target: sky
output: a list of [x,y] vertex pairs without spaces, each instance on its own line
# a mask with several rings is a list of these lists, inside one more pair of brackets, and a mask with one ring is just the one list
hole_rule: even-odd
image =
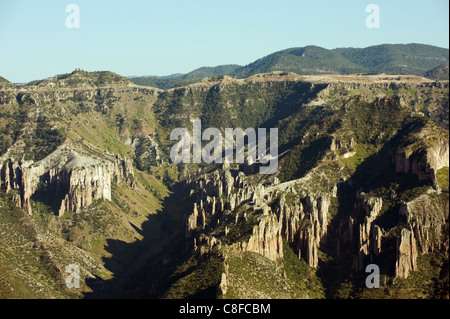
[[[0,76],[16,83],[22,83],[70,72],[77,68],[89,71],[111,71],[125,76],[164,75],[189,72],[199,67],[226,64],[245,65],[274,52],[288,48],[315,45],[330,49],[341,47],[364,47],[386,43],[420,43],[449,48],[449,0],[398,0],[394,1],[376,0],[311,1],[293,0],[118,0],[0,0]],[[379,9],[379,28],[367,28],[366,19],[375,12],[365,12],[368,4],[376,4]],[[69,4],[75,4],[79,9],[79,27],[73,27],[74,12],[65,10]]]

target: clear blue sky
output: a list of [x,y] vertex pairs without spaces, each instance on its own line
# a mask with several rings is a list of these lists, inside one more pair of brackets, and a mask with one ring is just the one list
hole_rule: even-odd
[[[185,73],[202,66],[214,66],[222,64],[247,64],[270,53],[286,48],[310,45],[317,45],[330,49],[338,47],[363,47],[385,43],[423,43],[449,48],[449,0],[397,0],[393,1],[377,0],[316,1],[288,0],[154,0],[150,1],[138,0],[0,0],[0,75],[14,82],[24,82],[69,72],[78,67],[89,71],[108,70],[124,75],[166,75],[174,73]],[[366,27],[366,6],[373,3],[380,7],[380,29],[370,29]],[[66,27],[66,6],[72,3],[80,7],[80,29],[70,29]]]

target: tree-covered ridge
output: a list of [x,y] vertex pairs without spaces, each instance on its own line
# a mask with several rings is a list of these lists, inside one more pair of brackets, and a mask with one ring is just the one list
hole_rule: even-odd
[[[276,71],[293,72],[301,75],[322,74],[384,73],[391,74],[410,74],[429,77],[433,79],[448,80],[449,49],[434,46],[415,43],[411,44],[385,44],[372,46],[364,48],[344,48],[328,49],[317,46],[294,47],[272,53],[244,66],[232,64],[213,67],[202,67],[185,74],[177,74],[165,77],[151,76],[129,78],[134,84],[156,87],[162,89],[167,89],[184,86],[197,82],[203,78],[227,75],[237,78],[246,78],[256,74]],[[439,69],[433,71],[434,67]]]
[[185,86],[201,81],[203,78],[220,76],[229,75],[241,66],[231,64],[233,65],[222,65],[214,67],[202,67],[192,71],[186,74],[177,74],[169,76],[161,76],[163,77],[154,76],[130,77],[130,80],[134,83],[138,85],[155,87],[161,89],[168,89],[180,87]]
[[394,74],[405,74],[424,75],[426,71],[439,65],[449,61],[449,54],[447,49],[429,45],[417,44],[384,44],[363,48],[339,48],[330,50],[315,46],[309,46],[284,50],[273,53],[237,70],[232,74],[238,77],[246,77],[258,73],[274,71],[288,71],[300,74],[346,74],[362,72],[370,72]]
[[182,76],[184,78],[201,78],[219,76],[232,74],[235,70],[242,66],[234,64],[233,64],[229,64],[231,65],[221,65],[214,67],[202,67],[192,71]]
[[393,74],[407,74],[424,75],[425,72],[443,63],[448,63],[449,59],[449,53],[448,49],[438,47],[429,45],[417,44],[384,44],[360,49],[354,48],[349,48],[335,49],[334,51],[340,53],[342,56],[355,63],[371,70]]
[[449,80],[449,65],[447,64],[442,64],[430,70],[425,73],[425,76],[432,79],[443,80]]

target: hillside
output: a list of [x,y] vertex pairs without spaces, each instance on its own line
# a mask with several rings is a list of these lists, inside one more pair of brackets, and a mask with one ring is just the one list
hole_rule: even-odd
[[214,67],[202,67],[192,71],[186,74],[175,74],[167,76],[160,76],[162,77],[154,76],[132,77],[129,79],[134,83],[138,85],[149,86],[158,88],[163,89],[167,89],[184,86],[195,83],[200,81],[204,78],[228,75],[234,72],[234,71],[241,66],[235,65],[222,65]]
[[301,48],[294,48],[276,52],[235,71],[232,75],[239,77],[247,77],[254,74],[275,71],[286,71],[301,74],[345,74],[365,72],[371,72],[393,74],[411,74],[423,76],[426,71],[443,63],[448,63],[449,59],[448,49],[428,45],[416,44],[382,44],[384,45],[373,46],[365,48],[340,48],[329,50],[314,46],[309,46]]
[[315,46],[308,46],[301,48],[294,48],[281,51],[272,54],[266,57],[260,59],[244,67],[237,69],[232,75],[240,78],[244,78],[259,73],[265,73],[273,71],[281,71],[292,72],[303,75],[304,74],[346,74],[364,72],[365,68],[348,60],[338,53],[322,48]]
[[228,75],[232,74],[235,70],[239,68],[241,66],[232,64],[230,65],[222,65],[214,67],[202,67],[192,71],[182,76],[184,78],[202,78],[219,76]]
[[[224,76],[208,78],[186,86],[164,90],[132,84],[129,80],[110,72],[78,71],[0,91],[0,297],[5,298],[278,298],[448,298],[448,209],[449,205],[448,180],[449,152],[448,81],[436,81],[415,75],[361,74],[301,75],[284,71],[257,74],[241,79]],[[197,164],[173,164],[169,153],[176,141],[169,139],[173,129],[183,127],[191,131],[195,119],[201,119],[202,128],[278,128],[278,166],[275,174],[258,174],[261,163]],[[316,47],[290,49],[274,58],[281,65],[283,56],[308,63],[315,70],[323,59],[353,68],[355,64],[341,55]],[[373,262],[380,267],[382,289],[370,289],[365,286],[365,267]],[[64,283],[67,264],[77,264],[81,271],[81,289],[67,288]]]
[[442,64],[432,69],[427,71],[425,74],[425,76],[432,79],[443,80],[449,80],[449,65],[447,64]]
[[14,86],[14,84],[4,78],[0,76],[0,89],[6,89],[13,88]]
[[33,81],[27,84],[28,86],[43,87],[52,87],[61,88],[65,87],[70,88],[81,86],[103,86],[126,85],[131,85],[132,83],[125,77],[119,75],[112,72],[106,71],[90,72],[84,71],[80,69],[73,70],[73,72],[59,75],[42,80]]
[[444,63],[448,64],[449,58],[449,53],[448,49],[441,48],[429,45],[417,44],[384,44],[360,49],[350,48],[335,49],[334,51],[340,54],[347,59],[372,71],[383,72],[391,74],[408,74],[423,75],[432,68]]

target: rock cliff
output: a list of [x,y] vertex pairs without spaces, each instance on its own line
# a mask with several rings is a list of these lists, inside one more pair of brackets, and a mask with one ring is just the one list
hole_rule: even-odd
[[440,132],[436,135],[435,129],[431,128],[427,125],[410,134],[409,140],[410,142],[396,151],[394,157],[395,168],[397,172],[409,173],[414,174],[421,180],[429,181],[432,186],[436,184],[436,171],[444,166],[449,166],[449,144],[448,133]]
[[[196,244],[202,241],[195,237],[201,234],[208,234],[221,235],[227,243],[227,236],[234,236],[231,242],[233,247],[245,251],[255,252],[264,256],[273,261],[283,257],[283,239],[297,247],[298,257],[305,260],[311,267],[318,267],[318,251],[321,244],[326,243],[329,220],[329,208],[332,194],[319,194],[311,193],[301,196],[297,196],[293,202],[291,197],[298,194],[290,181],[287,185],[274,183],[267,188],[260,184],[253,185],[242,172],[238,173],[225,170],[221,176],[216,170],[211,176],[205,175],[188,186],[196,200],[191,213],[186,217],[186,235],[189,239],[193,237]],[[243,224],[250,225],[250,229],[237,232],[233,230],[241,225],[240,220]],[[208,227],[205,220],[209,220]]]
[[86,150],[76,149],[70,143],[61,145],[52,153],[40,161],[35,162],[31,161],[15,162],[10,160],[2,161],[0,165],[2,188],[7,192],[15,189],[18,193],[17,203],[31,214],[32,210],[30,200],[39,187],[54,186],[55,197],[62,197],[57,214],[61,216],[66,211],[78,212],[83,207],[89,206],[93,200],[100,199],[111,200],[111,184],[125,182],[131,186],[135,184],[132,162],[128,159],[123,159],[112,154],[106,154],[101,158],[91,154],[86,154]]

